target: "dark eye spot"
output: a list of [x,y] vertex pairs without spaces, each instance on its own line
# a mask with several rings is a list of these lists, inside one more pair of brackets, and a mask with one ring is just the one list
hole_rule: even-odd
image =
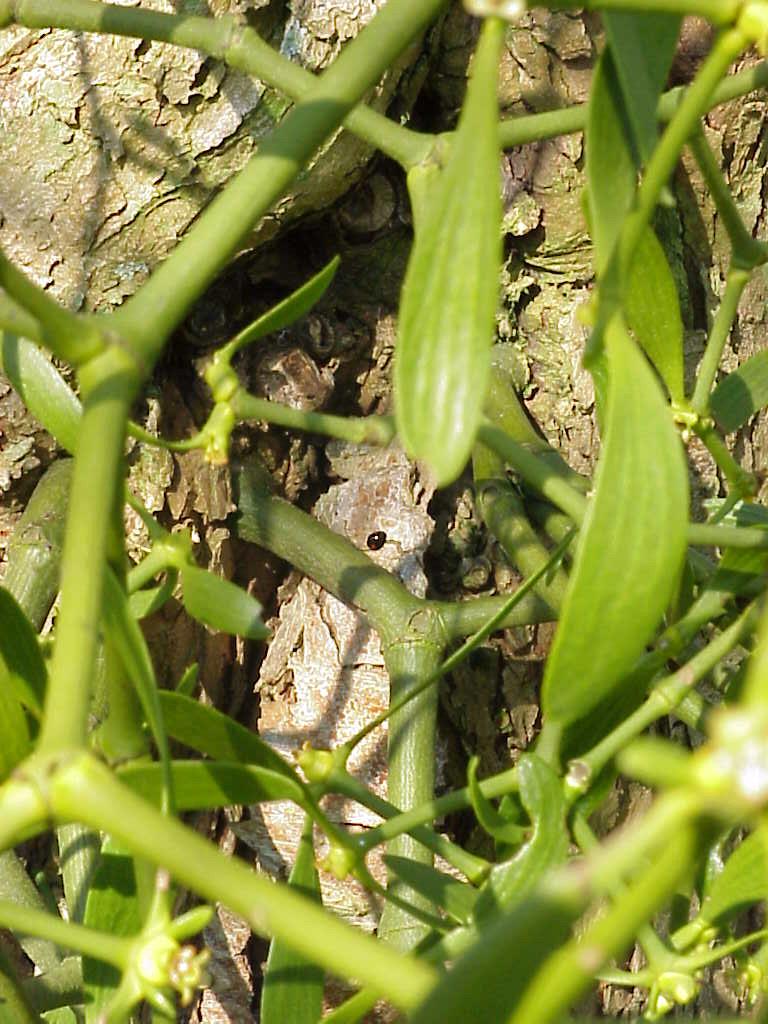
[[386,541],[386,533],[382,531],[377,531],[370,534],[367,538],[366,544],[369,549],[374,551],[379,550],[383,547]]

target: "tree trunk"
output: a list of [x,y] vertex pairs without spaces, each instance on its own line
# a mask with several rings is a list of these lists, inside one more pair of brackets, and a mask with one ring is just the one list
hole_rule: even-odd
[[[10,256],[72,308],[106,309],[132,294],[222,184],[242,165],[288,105],[277,93],[194,53],[154,44],[15,29],[3,34],[0,87],[9,99],[3,112],[0,242]],[[187,322],[157,373],[157,392],[144,409],[149,424],[178,437],[203,421],[208,399],[196,375],[197,354],[186,341],[210,346],[339,249],[344,259],[334,285],[312,316],[247,357],[252,390],[298,404],[345,413],[386,409],[396,307],[410,241],[409,214],[401,173],[345,132],[332,142],[309,175],[258,230],[259,251],[242,254]],[[499,335],[532,418],[576,471],[592,472],[599,447],[591,379],[580,363],[587,331],[578,317],[592,285],[592,252],[582,211],[583,141],[579,134],[519,147],[504,157],[506,253]],[[482,653],[481,663],[457,674],[445,708],[450,723],[448,747],[460,762],[466,750],[479,753],[486,771],[499,770],[536,735],[538,683],[552,628],[510,630]],[[225,478],[194,454],[178,457],[136,450],[131,479],[149,506],[169,522],[186,523],[200,536],[204,561],[252,586],[277,615],[296,591],[289,586],[274,597],[285,568],[251,550],[234,552],[223,522],[232,505]],[[533,10],[509,28],[501,75],[502,110],[508,116],[584,102],[601,36],[594,16]],[[705,333],[722,291],[728,249],[726,235],[697,172],[686,158],[673,184],[677,207],[659,212],[657,227],[681,289],[689,377],[702,353]],[[426,562],[431,585],[441,597],[508,587],[517,575],[484,534],[466,480],[431,501],[436,532]],[[262,29],[273,43],[311,68],[322,68],[377,4],[370,2],[219,0],[213,12],[229,11]],[[172,605],[149,627],[165,644],[160,677],[173,682],[196,650],[207,698],[255,723],[259,713],[249,697],[257,672],[239,647],[196,628]],[[765,181],[762,106],[749,96],[717,109],[707,118],[707,130],[750,226],[763,230]],[[445,18],[415,111],[416,124],[432,132],[453,126],[478,28],[457,2]],[[263,949],[221,916],[212,932],[215,986],[195,1011],[194,1019],[207,1022],[252,1020],[251,1003]],[[0,530],[8,530],[27,496],[36,468],[50,461],[56,449],[0,383],[0,489],[6,492]],[[318,440],[244,429],[238,442],[258,449],[289,497],[309,507],[334,477]],[[760,349],[767,314],[764,275],[757,273],[746,290],[730,343],[728,369]],[[767,457],[766,419],[760,415],[734,442],[744,468],[761,471]],[[409,107],[422,84],[423,64],[393,72],[374,101],[384,110],[398,89]],[[694,505],[720,493],[721,482],[706,452],[694,450]],[[686,78],[709,42],[706,31],[690,21],[676,73]],[[251,834],[230,818],[202,823],[232,851]],[[618,794],[612,824],[642,807],[648,794],[638,787]],[[633,998],[606,991],[599,1008],[618,1016]]]

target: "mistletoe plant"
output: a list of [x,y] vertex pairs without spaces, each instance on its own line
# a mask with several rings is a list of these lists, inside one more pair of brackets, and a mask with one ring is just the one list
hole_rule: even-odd
[[[561,1020],[596,980],[646,989],[648,1021],[695,997],[703,968],[731,956],[747,1000],[761,1000],[768,961],[766,931],[734,931],[737,913],[763,902],[768,884],[768,621],[760,612],[768,554],[768,516],[755,499],[758,481],[738,464],[723,438],[768,402],[768,352],[718,379],[721,358],[745,283],[768,258],[768,246],[748,232],[700,127],[709,108],[768,82],[766,63],[729,77],[729,67],[753,45],[768,48],[766,0],[551,0],[550,8],[599,8],[606,34],[588,105],[499,122],[495,83],[507,22],[520,14],[518,0],[473,0],[471,12],[484,19],[457,130],[435,138],[389,120],[360,102],[402,51],[440,15],[445,0],[390,0],[320,78],[303,72],[234,20],[162,13],[83,0],[0,0],[0,25],[111,33],[194,48],[282,89],[296,104],[137,293],[110,315],[75,315],[0,256],[2,367],[23,401],[74,459],[56,463],[41,481],[12,539],[0,600],[0,839],[0,925],[14,931],[39,971],[27,979],[0,963],[0,1017],[17,1022],[74,1019],[124,1021],[145,1001],[165,1020],[204,983],[206,954],[188,943],[211,915],[205,904],[174,917],[175,886],[228,906],[272,942],[262,999],[262,1021],[314,1022],[321,1018],[324,974],[349,980],[359,991],[324,1019],[358,1021],[382,998],[417,1024],[475,1020],[538,1024]],[[213,628],[259,641],[267,636],[254,598],[197,566],[190,536],[167,532],[125,488],[125,437],[227,460],[233,426],[254,420],[369,444],[399,443],[447,486],[472,463],[477,501],[490,531],[527,579],[513,594],[454,603],[417,598],[365,554],[274,493],[254,460],[235,468],[239,535],[274,552],[364,613],[381,638],[391,685],[390,710],[338,749],[304,750],[292,765],[236,721],[193,700],[194,667],[174,691],[160,690],[139,622],[178,592],[189,614]],[[128,418],[172,331],[325,140],[342,125],[400,163],[407,175],[416,235],[403,288],[394,371],[394,417],[351,418],[299,411],[249,395],[232,365],[239,350],[304,315],[328,287],[336,262],[214,353],[206,373],[214,410],[199,434],[179,443],[153,437]],[[501,265],[500,151],[522,143],[584,130],[586,141],[586,205],[596,273],[584,361],[593,378],[602,445],[594,480],[582,478],[531,428],[512,389],[490,366]],[[542,683],[542,733],[514,767],[481,781],[471,761],[466,787],[434,798],[436,690],[445,674],[498,627],[554,618],[559,622]],[[680,301],[653,219],[685,146],[696,160],[731,241],[731,267],[695,383],[685,389]],[[300,806],[308,821],[288,884],[276,884],[184,825],[182,811],[280,799]],[[392,879],[377,939],[346,925],[320,904],[312,836],[318,827],[331,841],[326,868],[379,890],[365,863],[369,852],[386,843]],[[598,837],[589,824],[619,770],[659,790],[646,815],[616,836]],[[690,522],[686,443],[695,436],[708,448],[728,484],[728,495],[707,523]],[[683,14],[702,14],[718,29],[711,51],[688,87],[663,93]],[[50,908],[13,848],[56,828],[68,915]],[[350,752],[387,717],[390,754],[387,801],[346,772]],[[468,807],[497,848],[492,862],[435,831],[437,820]],[[329,820],[322,803],[329,793],[349,796],[380,815],[378,826],[354,835]],[[644,733],[669,713],[707,735],[695,753]],[[123,511],[127,502],[143,518],[152,546],[133,566],[125,555]],[[745,668],[724,668],[719,707],[696,686],[741,645],[750,652]],[[615,966],[636,942],[646,965],[634,973]],[[52,640],[38,636],[57,592],[61,594]],[[76,371],[77,397],[58,373],[50,354]],[[172,759],[170,740],[203,756]],[[437,853],[456,870],[451,877],[432,866]],[[660,931],[655,915],[674,903],[677,908]],[[681,892],[694,910],[679,914]]]

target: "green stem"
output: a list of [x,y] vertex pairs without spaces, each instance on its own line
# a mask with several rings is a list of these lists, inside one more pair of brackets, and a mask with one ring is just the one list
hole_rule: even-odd
[[0,251],[0,286],[29,314],[34,318],[42,329],[42,342],[58,357],[75,366],[82,364],[104,349],[104,341],[92,322],[69,312],[24,274]]
[[[388,752],[387,795],[389,803],[407,810],[434,797],[436,750],[437,691],[435,687],[423,688],[420,684],[431,677],[441,660],[445,642],[440,629],[439,618],[425,610],[418,613],[419,620],[412,635],[406,635],[387,645],[382,636],[384,658],[390,681],[390,705],[402,704],[388,718]],[[396,903],[388,903],[383,911],[378,931],[379,937],[402,951],[413,949],[430,930]],[[416,863],[432,864],[432,852],[408,834],[401,834],[388,844],[388,853],[408,859]],[[390,880],[389,888],[395,897],[426,911],[431,908],[430,900],[398,879]]]
[[[480,513],[489,531],[496,539],[511,562],[527,576],[533,575],[543,566],[549,566],[550,553],[541,541],[526,516],[523,504],[509,481],[503,478],[480,480],[476,482],[476,499]],[[555,565],[546,581],[540,581],[536,588],[541,597],[558,613],[562,607],[568,581],[563,569]]]
[[751,473],[743,469],[728,449],[724,441],[715,428],[705,422],[700,422],[693,427],[696,434],[704,444],[714,459],[718,467],[725,477],[731,493],[735,493],[739,499],[750,498],[756,495],[759,485],[756,477]]
[[587,508],[587,498],[575,489],[569,479],[573,475],[571,470],[564,470],[556,463],[550,461],[542,455],[532,452],[528,447],[513,440],[508,434],[496,427],[486,423],[479,428],[478,440],[493,450],[511,466],[523,479],[526,483],[566,513],[578,525],[582,524]]
[[[454,652],[404,694],[390,703],[389,709],[373,718],[350,739],[343,745],[348,755],[368,735],[408,702],[437,683],[443,676],[452,671],[509,618],[510,613],[560,561],[573,536],[572,530],[553,553],[547,553],[547,560],[543,563],[510,595],[504,597],[503,604]],[[434,611],[434,605],[426,605],[424,611],[425,618],[430,608]],[[438,621],[440,625],[440,635],[444,636],[442,629],[442,620],[438,613]]]
[[653,860],[646,865],[644,871],[607,910],[576,939],[572,940],[556,952],[542,965],[510,1019],[510,1024],[546,1024],[565,1011],[589,984],[598,970],[611,956],[619,955],[632,940],[638,930],[673,891],[690,870],[696,850],[696,833],[690,823],[680,821],[656,851]]
[[[729,66],[749,44],[745,35],[739,28],[728,28],[717,38],[709,54],[670,120],[648,163],[638,191],[635,207],[624,222],[617,248],[617,270],[620,275],[630,266],[642,233],[649,223],[659,198],[674,170],[682,150],[708,109],[718,84],[726,74]],[[715,5],[721,10],[728,6],[728,0],[715,0]]]
[[701,127],[689,139],[689,146],[698,164],[710,193],[728,234],[733,249],[732,268],[750,271],[768,259],[768,247],[764,242],[754,239],[746,226],[727,183]]
[[[361,848],[367,851],[405,832],[410,832],[419,827],[471,806],[472,800],[469,789],[465,787],[438,798],[434,798],[411,810],[402,812],[369,830],[361,837],[360,844]],[[517,774],[515,769],[509,769],[479,783],[482,794],[490,799],[499,798],[518,789]]]
[[314,411],[305,411],[258,398],[239,389],[230,400],[231,409],[239,420],[257,420],[292,429],[325,435],[358,444],[388,445],[395,436],[394,420],[389,416],[345,417]]
[[707,547],[732,547],[742,549],[763,549],[768,548],[768,531],[758,527],[732,527],[692,523],[688,528],[688,541],[691,545]]
[[29,907],[22,908],[17,904],[2,900],[0,904],[0,925],[20,934],[38,936],[56,944],[61,948],[73,950],[121,968],[126,966],[130,957],[131,941],[86,927],[45,912]]
[[301,510],[269,493],[267,474],[254,459],[240,468],[235,477],[236,497],[239,511],[236,522],[237,534],[244,539],[263,546],[307,574],[340,599],[362,610],[379,633],[391,637],[404,636],[412,615],[425,606],[425,602],[412,595],[396,577],[377,565],[343,536],[335,533]]
[[599,743],[569,766],[569,778],[578,778],[579,784],[576,790],[569,787],[569,779],[566,777],[566,789],[570,797],[584,791],[605,765],[617,755],[627,744],[660,718],[674,712],[687,693],[716,666],[718,662],[755,629],[759,618],[759,605],[754,601],[735,621],[677,671],[656,683],[644,703]]
[[[176,820],[168,818],[118,782],[107,768],[84,752],[61,764],[46,782],[51,811],[58,821],[77,821],[105,831],[132,853],[167,869],[177,880],[210,901],[221,902],[243,917],[257,934],[282,940],[287,946],[338,976],[358,979],[401,1008],[412,1011],[436,980],[434,971],[415,960],[398,954],[324,911],[316,903],[250,869],[241,861],[225,856],[214,845]],[[51,766],[43,764],[40,771],[48,775]]]
[[62,594],[43,722],[38,749],[50,752],[84,745],[93,673],[99,642],[104,567],[107,557],[109,535],[120,475],[125,424],[136,387],[135,368],[126,355],[112,349],[96,360],[93,372],[101,376],[101,382],[92,388],[87,387],[72,483],[62,566]]
[[148,366],[154,365],[170,332],[180,323],[189,308],[250,234],[254,226],[283,193],[318,148],[418,34],[427,29],[444,5],[445,0],[424,0],[414,5],[411,0],[390,0],[315,83],[305,99],[291,110],[259,147],[255,155],[199,217],[194,226],[138,292],[114,314],[113,325],[129,338]]
[[585,0],[549,0],[548,7],[554,10],[569,10],[574,9],[620,11],[635,11],[641,13],[663,13],[689,15],[696,15],[707,19],[715,25],[727,26],[735,20],[741,10],[741,0]]
[[[467,851],[430,827],[423,825],[409,830],[413,838],[435,854],[440,856],[463,874],[474,884],[480,884],[486,875],[490,866],[487,861]],[[347,772],[337,771],[330,776],[325,787],[327,792],[340,794],[352,799],[376,813],[386,820],[399,816],[402,812],[393,804],[379,797]]]
[[724,293],[713,322],[703,357],[698,372],[694,390],[691,400],[691,408],[701,417],[705,417],[708,412],[710,394],[713,388],[724,349],[737,313],[738,305],[743,291],[751,275],[751,270],[742,268],[732,264],[728,271]]
[[[566,134],[576,133],[585,130],[588,111],[588,103],[502,120],[499,127],[502,149],[509,149],[525,144]],[[756,90],[763,89],[768,83],[768,62],[763,61],[754,66],[727,77],[719,83],[708,105],[710,109]],[[688,87],[678,86],[661,95],[657,109],[657,119],[662,122],[668,122],[683,101]]]

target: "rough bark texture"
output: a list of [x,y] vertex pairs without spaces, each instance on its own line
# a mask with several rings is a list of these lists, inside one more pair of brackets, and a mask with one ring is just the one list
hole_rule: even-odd
[[[130,42],[13,30],[0,36],[1,128],[0,243],[33,277],[73,307],[106,308],[133,292],[214,193],[247,158],[287,105],[274,93],[193,53]],[[203,422],[209,401],[197,375],[198,346],[209,348],[339,250],[344,261],[333,287],[313,315],[245,357],[240,369],[253,391],[306,408],[370,412],[386,410],[398,293],[411,236],[402,175],[379,158],[350,193],[371,154],[345,134],[261,231],[262,240],[309,209],[322,212],[237,260],[191,315],[160,368],[143,416],[150,426],[177,437]],[[576,135],[521,147],[504,158],[506,250],[499,338],[511,353],[530,415],[576,470],[591,472],[598,449],[591,380],[579,363],[586,333],[577,316],[591,286],[591,251],[581,207],[583,140]],[[152,511],[194,530],[203,563],[250,585],[280,619],[276,644],[300,594],[312,596],[317,619],[333,635],[333,615],[306,583],[276,591],[287,569],[253,550],[234,550],[224,520],[232,505],[226,477],[192,454],[176,458],[139,447],[131,452],[132,481]],[[444,705],[449,743],[459,773],[467,752],[480,753],[483,773],[501,769],[531,742],[538,724],[537,685],[552,629],[509,631],[458,673]],[[508,30],[500,85],[505,114],[532,112],[586,100],[600,36],[596,18],[533,10]],[[696,169],[686,158],[674,184],[677,207],[659,214],[658,226],[682,293],[689,375],[693,372],[723,284],[729,246]],[[455,597],[509,587],[518,577],[484,532],[465,481],[431,501],[434,535],[426,563],[433,593]],[[194,626],[173,603],[148,626],[162,680],[175,681],[193,654],[201,662],[204,698],[256,725],[260,712],[250,697],[259,672],[244,648]],[[220,0],[212,10],[229,10],[263,28],[275,43],[313,68],[323,66],[376,5],[372,2]],[[751,228],[764,235],[765,155],[762,102],[752,96],[712,112],[706,129]],[[214,988],[193,1011],[194,1021],[251,1021],[263,951],[222,911],[208,936],[215,950]],[[0,381],[0,543],[30,491],[37,470],[55,455],[55,447]],[[416,123],[434,132],[452,126],[460,104],[477,27],[457,3],[447,14],[415,112]],[[258,448],[288,497],[310,508],[335,475],[317,439],[243,428],[237,443]],[[766,275],[758,271],[745,293],[725,364],[730,369],[763,346],[766,315]],[[744,467],[761,472],[766,462],[766,418],[760,416],[733,441]],[[311,657],[306,635],[270,652],[260,678],[274,680]],[[693,449],[695,506],[720,492],[721,482],[706,452]],[[707,33],[691,22],[674,75],[685,80],[708,43]],[[618,792],[602,826],[611,827],[642,809],[647,791],[634,787]],[[205,822],[225,849],[251,856],[252,828]],[[615,1016],[636,1015],[640,997],[607,989],[588,1008]],[[421,65],[408,82],[400,81],[408,105],[421,81]],[[386,107],[400,79],[397,71],[376,101]],[[692,1014],[718,1003],[712,986]],[[144,540],[136,525],[131,542],[138,551]],[[262,715],[276,714],[274,692]],[[333,489],[317,506],[327,508]]]

